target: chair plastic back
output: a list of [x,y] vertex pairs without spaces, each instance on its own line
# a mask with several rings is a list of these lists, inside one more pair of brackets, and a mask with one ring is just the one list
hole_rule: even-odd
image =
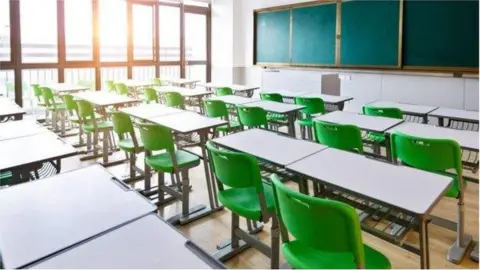
[[144,99],[147,104],[149,104],[153,102],[156,103],[158,103],[158,95],[155,89],[151,88],[145,88],[144,91]]
[[363,114],[372,116],[376,116],[392,118],[399,119],[403,119],[403,113],[400,109],[396,108],[385,108],[377,107],[363,106]]
[[155,85],[160,86],[162,86],[162,82],[160,78],[153,78],[152,81]]
[[219,100],[204,100],[204,103],[205,113],[208,117],[212,117],[216,118],[221,117],[228,117],[228,110],[226,105],[223,101]]
[[145,149],[149,151],[156,151],[165,150],[171,153],[175,152],[174,141],[173,136],[171,130],[163,126],[152,124],[142,124],[138,124],[143,144]]
[[316,140],[321,144],[334,148],[347,151],[352,151],[360,153],[363,153],[363,144],[360,130],[357,126],[349,125],[343,125],[331,123],[320,121],[314,121],[314,127]]
[[41,87],[42,95],[46,105],[50,107],[56,108],[55,107],[56,105],[54,95],[52,89],[47,87]]
[[259,192],[263,192],[263,189],[260,170],[257,160],[253,156],[243,153],[221,150],[216,148],[211,142],[207,142],[207,147],[212,161],[214,174],[221,185],[219,190],[223,190],[223,185],[233,188],[241,188],[254,187]]
[[218,88],[216,91],[216,95],[219,96],[233,95],[233,90],[231,88],[227,87],[222,87],[224,88]]
[[251,128],[256,127],[261,127],[268,128],[267,114],[265,110],[263,108],[259,107],[253,107],[237,106],[239,122],[243,125]]
[[180,93],[176,92],[166,92],[162,95],[164,95],[166,104],[168,106],[183,109],[184,107],[184,99],[182,95]]
[[78,108],[77,104],[74,100],[74,99],[73,95],[69,94],[65,95],[63,97],[64,103],[65,101],[66,108],[69,112],[71,115],[74,111],[78,116]]
[[77,102],[78,112],[78,116],[84,120],[84,121],[89,120],[90,120],[94,121],[95,119],[93,107],[91,103],[87,101],[83,100],[78,100]]
[[271,178],[273,183],[277,214],[281,222],[295,239],[301,243],[317,250],[335,252],[351,252],[357,266],[365,266],[365,254],[361,232],[360,223],[356,211],[350,206],[338,201],[308,196],[295,191],[282,184],[280,180],[276,175],[272,175]]
[[283,103],[283,99],[282,95],[281,95],[277,93],[260,93],[260,97],[262,100],[266,100],[270,101]]
[[106,87],[109,92],[115,92],[116,90],[115,84],[114,81],[110,80],[106,80],[108,81],[105,81],[105,85]]
[[302,113],[307,115],[318,114],[324,114],[325,112],[325,105],[323,99],[319,98],[303,97],[297,97],[295,100],[295,104],[305,106],[305,108],[299,111]]
[[42,90],[41,89],[39,85],[40,84],[31,84],[31,87],[33,91],[34,95],[37,100],[37,102],[41,102],[43,98]]
[[129,115],[125,114],[126,113],[115,111],[117,112],[112,112],[112,119],[113,129],[117,134],[122,135],[126,133],[130,134],[134,132],[134,129],[133,124]]
[[115,86],[116,92],[121,95],[128,95],[129,91],[127,85],[123,83],[116,83]]

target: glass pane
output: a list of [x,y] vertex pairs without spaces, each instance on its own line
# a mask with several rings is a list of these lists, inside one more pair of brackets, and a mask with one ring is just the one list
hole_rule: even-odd
[[102,0],[99,5],[100,11],[99,17],[100,25],[100,61],[104,62],[115,61],[123,62],[127,61],[127,21],[126,17],[127,5],[125,0]]
[[160,6],[159,9],[159,32],[160,46],[159,59],[162,61],[180,61],[180,7]]
[[151,81],[155,76],[155,66],[142,66],[140,67],[136,66],[138,67],[133,67],[132,70],[133,79],[143,81]]
[[180,66],[160,66],[160,78],[166,77],[169,78],[180,78]]
[[102,87],[104,87],[104,82],[108,80],[118,81],[127,79],[127,68],[125,67],[114,67],[112,68],[101,68],[101,77]]
[[192,65],[186,67],[186,78],[191,79],[197,80],[206,81],[206,65]]
[[90,89],[94,89],[95,87],[95,69],[93,68],[68,68],[64,70],[64,76],[65,82],[76,84],[78,84],[84,86],[90,87]]
[[21,0],[20,5],[21,41],[22,55],[22,63],[45,63],[58,62],[57,37],[57,0],[44,0],[40,1],[36,0]]
[[10,16],[9,11],[10,9],[9,4],[9,0],[0,0],[0,61],[10,61],[10,56],[11,52],[10,45]]
[[14,71],[12,70],[0,70],[0,97],[6,97],[12,100],[15,100],[14,92]]
[[28,114],[35,114],[37,119],[44,118],[44,111],[41,107],[37,106],[37,100],[33,94],[30,84],[38,84],[43,85],[50,84],[58,82],[58,69],[26,69],[22,71],[22,78],[23,106],[26,110]]
[[93,60],[92,29],[92,1],[65,0],[65,23],[66,61],[89,61]]
[[205,15],[199,14],[185,13],[185,42],[186,46],[185,51],[187,61],[188,60],[206,60],[207,56],[207,23],[207,19]]
[[153,60],[153,23],[154,25],[153,16],[153,7],[144,5],[133,5],[133,33],[134,59],[149,60]]

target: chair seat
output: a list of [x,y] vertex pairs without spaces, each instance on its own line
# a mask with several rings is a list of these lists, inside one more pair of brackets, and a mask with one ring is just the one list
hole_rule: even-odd
[[305,119],[301,119],[297,120],[297,123],[302,126],[312,127],[313,125],[313,119],[311,118],[307,118]]
[[229,125],[224,125],[216,128],[218,132],[219,131],[224,132],[229,132],[233,130],[237,129],[241,127],[241,124],[239,122],[235,121],[229,121]]
[[[257,193],[254,187],[250,187],[246,188],[232,188],[221,191],[218,192],[218,198],[221,203],[227,208],[238,215],[246,218],[258,221],[261,220],[262,213],[261,212],[261,208]],[[267,206],[267,210],[271,211],[275,210],[274,198],[273,193],[273,189],[271,185],[264,183],[263,184],[264,193]]]
[[376,133],[370,132],[367,134],[367,138],[374,141],[375,142],[379,143],[383,143],[385,140],[385,135],[382,133]]
[[267,113],[267,120],[270,121],[287,121],[287,117],[285,115],[276,113]]
[[141,141],[137,141],[138,143],[138,147],[139,149],[136,149],[132,139],[128,138],[129,139],[125,139],[119,140],[118,144],[120,149],[126,152],[132,153],[136,153],[140,149],[143,149],[143,144]]
[[[304,269],[357,269],[352,253],[348,252],[331,252],[315,249],[305,245],[295,240],[282,245],[282,251],[287,261],[293,268]],[[364,245],[365,257],[365,269],[387,269],[391,268],[391,264],[387,257],[381,253],[366,245]]]
[[[81,120],[77,117],[79,116],[74,115],[70,115],[72,116],[69,116],[70,121],[74,123],[78,123],[77,124],[81,122]],[[95,114],[95,118],[96,120],[100,120],[104,118],[101,115]]]
[[9,185],[13,179],[13,176],[11,171],[4,171],[0,173],[0,186],[2,186]]
[[[97,122],[97,130],[101,130],[112,129],[113,127],[112,123],[103,121],[99,122]],[[95,132],[95,129],[93,123],[87,123],[83,125],[83,127],[84,131],[89,132]]]
[[[147,157],[145,159],[146,164],[155,170],[163,172],[170,173],[174,172],[173,164],[169,153],[163,153],[161,154],[155,155]],[[177,168],[191,168],[200,165],[200,158],[197,156],[185,151],[179,150],[175,152],[175,154],[177,161]]]

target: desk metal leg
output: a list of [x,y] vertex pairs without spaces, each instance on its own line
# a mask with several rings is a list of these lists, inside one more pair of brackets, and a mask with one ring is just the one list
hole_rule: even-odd
[[295,138],[296,137],[295,126],[296,112],[293,112],[288,114],[288,123],[289,121],[288,131],[291,136]]
[[472,236],[468,235],[464,233],[464,196],[463,177],[460,176],[458,180],[459,184],[460,194],[458,199],[458,203],[457,207],[458,211],[457,232],[457,238],[455,242],[450,249],[447,255],[447,260],[458,265],[464,257],[469,247],[472,243]]
[[420,243],[420,265],[421,269],[429,269],[430,267],[429,253],[428,234],[428,222],[426,216],[421,216],[420,219],[419,229]]

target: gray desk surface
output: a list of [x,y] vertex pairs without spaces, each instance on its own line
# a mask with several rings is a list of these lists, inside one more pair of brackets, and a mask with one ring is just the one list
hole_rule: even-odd
[[220,88],[227,87],[231,88],[234,92],[240,92],[256,90],[260,88],[261,87],[255,86],[250,86],[234,84],[227,84],[209,83],[205,83],[200,85],[208,88]]
[[400,132],[409,135],[419,137],[435,139],[451,139],[457,141],[462,148],[475,151],[479,151],[479,132],[474,131],[460,130],[429,125],[409,122],[404,123],[386,131],[389,135],[395,132]]
[[0,158],[0,170],[6,170],[34,163],[72,156],[77,154],[77,150],[70,145],[66,143],[53,133],[49,132],[29,136],[6,140],[0,141],[0,157],[8,157],[6,158]]
[[88,101],[97,106],[102,107],[119,105],[139,102],[139,100],[134,99],[130,97],[104,91],[90,91],[88,92],[79,93],[75,94],[76,98]]
[[0,141],[5,140],[28,136],[37,134],[42,133],[51,132],[45,127],[33,120],[21,120],[19,121],[12,121],[4,123],[0,123]]
[[121,108],[120,111],[130,115],[131,116],[137,118],[144,119],[144,120],[155,117],[160,116],[172,114],[181,113],[185,111],[180,109],[179,109],[166,106],[167,105],[157,104],[143,104],[139,106],[125,108]]
[[453,180],[448,177],[403,166],[399,166],[384,162],[374,160],[365,156],[331,148],[327,149],[287,166],[287,169],[306,176],[374,199],[403,209],[416,214],[424,214],[429,213],[431,209],[442,196]]
[[24,109],[19,106],[11,100],[6,98],[1,98],[0,96],[0,117],[5,117],[18,115],[22,115],[26,113]]
[[167,127],[172,130],[181,133],[189,133],[212,128],[220,126],[227,124],[227,122],[223,120],[216,118],[212,118],[204,116],[194,112],[185,111],[185,112],[157,117],[149,118],[148,121]]
[[361,130],[376,132],[384,132],[389,129],[403,122],[403,120],[390,118],[369,116],[350,112],[340,111],[335,111],[315,118],[315,120],[319,120],[339,124],[345,124],[358,126]]
[[18,268],[104,232],[152,212],[157,208],[134,191],[128,191],[111,179],[112,175],[99,165],[94,165],[89,167],[62,174],[39,181],[34,181],[0,190],[0,205],[5,206],[0,208],[0,248],[4,262],[6,268]]
[[264,100],[260,100],[262,101],[250,102],[252,103],[243,104],[243,106],[250,107],[260,107],[264,109],[265,111],[269,112],[283,114],[298,111],[304,108],[304,106],[299,106],[301,105],[283,103]]
[[184,85],[193,84],[201,81],[199,80],[192,79],[178,78],[166,78],[164,79],[160,79],[163,81],[178,85]]
[[429,116],[445,118],[461,121],[474,122],[478,123],[479,121],[479,112],[477,111],[470,111],[457,109],[443,108],[439,108],[428,114],[430,115]]
[[185,245],[187,240],[182,234],[155,215],[152,214],[142,218],[62,253],[52,258],[33,266],[33,268],[48,269],[206,269],[211,267],[196,255],[189,250]]
[[424,115],[425,115],[433,111],[439,107],[419,105],[400,103],[396,102],[384,101],[377,101],[372,103],[368,104],[368,106],[379,107],[393,107],[398,108],[403,112],[407,114]]
[[182,87],[168,86],[162,86],[160,87],[154,87],[154,89],[158,92],[162,93],[167,92],[177,92],[183,96],[186,97],[197,97],[210,95],[213,93],[202,88],[196,88],[194,89]]
[[302,96],[311,93],[309,92],[301,92],[285,90],[274,91],[272,90],[262,90],[261,93],[274,93],[282,95],[282,97],[287,98],[294,98]]
[[259,101],[258,99],[254,99],[240,96],[234,95],[228,95],[224,96],[213,96],[208,99],[211,100],[220,100],[227,104],[234,105],[241,105],[245,104]]
[[43,87],[47,87],[53,89],[51,90],[58,93],[63,92],[78,92],[82,91],[89,90],[89,87],[74,84],[66,83],[57,83],[55,84],[51,84],[43,86]]
[[302,97],[306,97],[321,98],[325,103],[330,104],[338,104],[343,103],[347,101],[353,100],[353,97],[341,96],[336,96],[323,94],[317,93],[310,93],[300,96]]
[[154,86],[155,84],[156,83],[146,81],[136,80],[123,80],[125,81],[120,81],[118,82],[123,83],[128,87],[133,87],[131,88],[140,87],[145,87]]
[[250,154],[264,160],[283,166],[287,165],[317,152],[324,150],[326,147],[319,144],[302,140],[298,140],[293,138],[280,135],[276,133],[258,129],[249,130],[222,137],[212,140],[214,142],[223,147]]

